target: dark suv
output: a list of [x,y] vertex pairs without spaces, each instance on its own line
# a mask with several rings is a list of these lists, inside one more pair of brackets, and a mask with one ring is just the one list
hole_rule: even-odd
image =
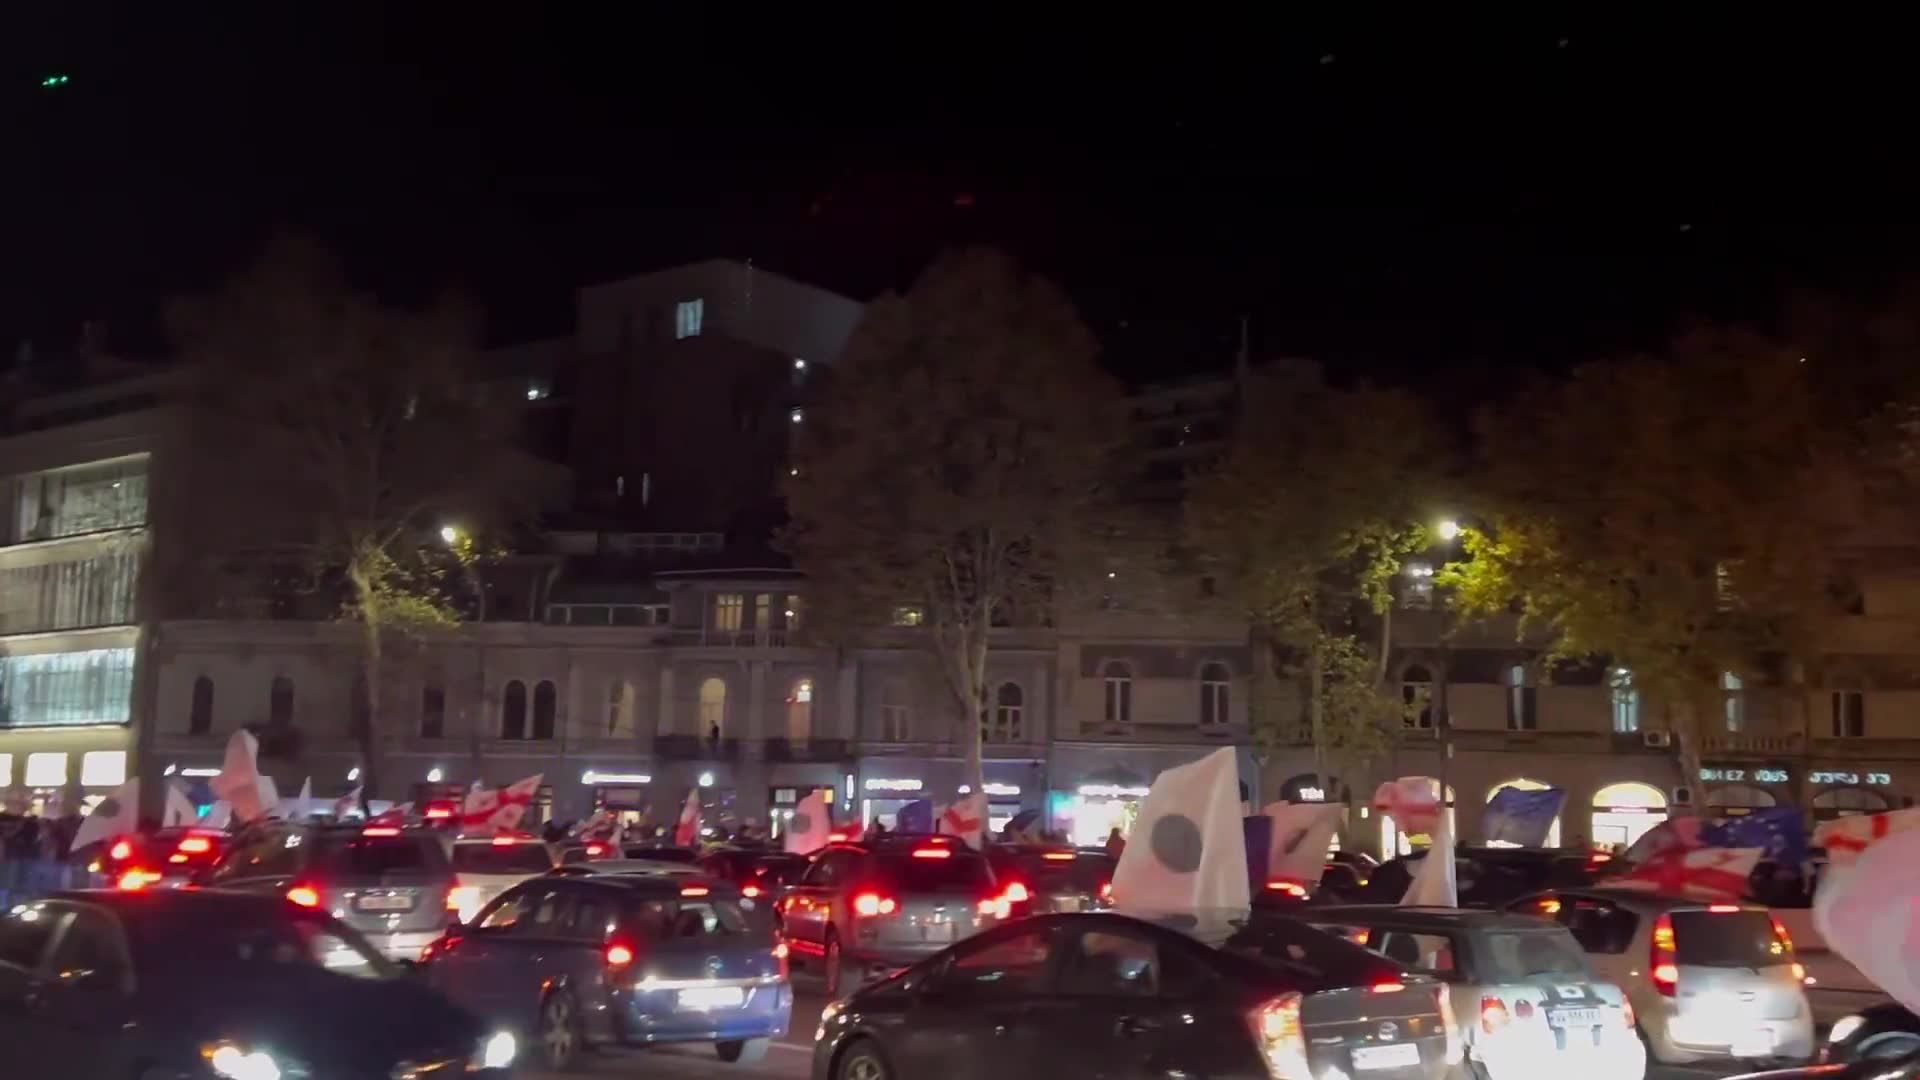
[[241,833],[204,882],[216,888],[277,893],[298,905],[326,911],[356,929],[389,958],[412,960],[443,932],[449,920],[450,897],[456,881],[441,837],[432,831],[376,826],[339,827],[273,822]]

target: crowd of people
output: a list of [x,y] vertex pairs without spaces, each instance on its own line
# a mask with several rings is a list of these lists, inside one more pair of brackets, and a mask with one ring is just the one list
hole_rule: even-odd
[[81,817],[77,812],[45,819],[37,815],[0,812],[0,909],[25,899],[78,884],[84,873],[75,871],[69,864],[73,841],[80,827]]

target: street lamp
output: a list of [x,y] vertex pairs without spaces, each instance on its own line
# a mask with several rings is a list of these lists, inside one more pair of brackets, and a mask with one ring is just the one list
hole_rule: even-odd
[[1444,541],[1452,541],[1458,538],[1462,530],[1458,522],[1452,519],[1447,519],[1439,522],[1436,531],[1439,537]]
[[443,772],[440,767],[435,766],[428,771],[426,778],[427,782],[432,783],[438,783],[442,781],[443,777]]
[[443,525],[439,531],[440,536],[443,542],[449,545],[456,543],[460,536],[460,531],[454,525]]
[[715,781],[714,774],[711,771],[703,772],[697,777],[698,786],[702,788],[708,788],[712,787]]

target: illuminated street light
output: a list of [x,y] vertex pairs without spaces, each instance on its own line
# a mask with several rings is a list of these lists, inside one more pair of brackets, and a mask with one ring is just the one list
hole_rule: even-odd
[[450,545],[455,543],[460,538],[460,531],[454,525],[444,525],[439,529],[440,536],[443,542]]
[[443,777],[443,772],[440,767],[436,766],[429,770],[426,777],[427,782],[432,783],[438,783],[442,781]]
[[1440,521],[1437,527],[1437,533],[1442,540],[1451,541],[1457,538],[1462,530],[1457,521],[1450,519]]
[[702,772],[698,777],[698,786],[702,788],[708,788],[713,786],[715,779],[712,772]]

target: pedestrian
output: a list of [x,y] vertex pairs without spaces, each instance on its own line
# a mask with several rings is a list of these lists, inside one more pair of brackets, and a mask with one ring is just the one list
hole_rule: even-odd
[[1119,858],[1125,850],[1126,841],[1119,826],[1115,826],[1111,830],[1105,844],[1105,850],[1108,855],[1115,858]]

